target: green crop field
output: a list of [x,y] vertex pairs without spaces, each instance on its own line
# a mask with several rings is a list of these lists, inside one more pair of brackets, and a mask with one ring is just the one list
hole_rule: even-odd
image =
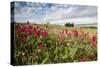
[[14,65],[18,65],[33,64],[46,64],[59,63],[76,62],[93,61],[95,61],[97,60],[97,29],[88,28],[72,27],[66,27],[52,24],[40,24],[20,23],[16,23],[15,26],[15,42],[14,46],[15,50],[14,55]]

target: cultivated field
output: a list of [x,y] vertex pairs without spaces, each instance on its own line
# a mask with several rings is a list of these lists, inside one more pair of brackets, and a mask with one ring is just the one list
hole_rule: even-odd
[[97,29],[86,28],[74,27],[68,27],[51,24],[40,24],[20,23],[16,23],[15,26],[16,26],[15,29],[15,48],[14,59],[15,65],[32,64],[46,64],[59,63],[76,62],[93,61],[97,60]]

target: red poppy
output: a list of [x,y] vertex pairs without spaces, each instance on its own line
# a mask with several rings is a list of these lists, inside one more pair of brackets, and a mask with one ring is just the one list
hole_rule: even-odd
[[94,59],[97,57],[95,54],[91,57]]
[[21,32],[22,32],[28,35],[31,35],[33,31],[33,29],[32,25],[27,25],[23,24],[25,25],[17,25],[16,30],[16,31],[20,33]]
[[80,58],[79,61],[82,62],[85,60],[82,58]]
[[72,33],[73,32],[69,31],[68,34],[68,35],[71,39],[72,36]]
[[44,47],[42,43],[39,43],[38,46],[39,49],[42,49]]
[[95,35],[94,35],[92,39],[93,42],[96,42],[97,38]]
[[40,35],[40,31],[35,31],[34,34],[35,37],[39,37]]
[[82,42],[88,37],[89,33],[85,33],[87,34],[83,33],[85,34],[81,35],[82,37],[81,38],[81,42]]
[[72,31],[75,37],[78,37],[78,31],[76,30],[74,30]]
[[47,37],[48,33],[46,31],[42,31],[44,32],[41,32],[42,37],[45,37],[43,38]]
[[96,35],[93,35],[91,42],[91,44],[95,47],[96,47],[97,39]]

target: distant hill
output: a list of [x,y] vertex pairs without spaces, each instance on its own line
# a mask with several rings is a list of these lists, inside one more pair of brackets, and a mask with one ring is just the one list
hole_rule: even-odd
[[93,23],[89,24],[77,24],[74,26],[85,27],[97,27],[97,23]]

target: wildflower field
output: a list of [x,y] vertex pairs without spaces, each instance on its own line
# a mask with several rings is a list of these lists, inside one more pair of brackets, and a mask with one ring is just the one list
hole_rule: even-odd
[[47,64],[60,63],[77,62],[92,61],[96,61],[97,59],[97,30],[95,29],[87,28],[71,27],[67,27],[54,25],[47,25],[47,26],[42,24],[38,24],[24,23],[16,23],[15,26],[15,32],[14,30],[15,36],[15,40],[14,49],[15,47],[14,54],[14,63],[15,65],[19,65],[36,64]]

